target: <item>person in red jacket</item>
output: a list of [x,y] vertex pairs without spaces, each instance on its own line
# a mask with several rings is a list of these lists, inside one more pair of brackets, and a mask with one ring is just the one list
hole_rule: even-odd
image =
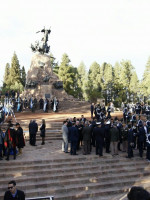
[[4,141],[4,145],[7,150],[7,157],[6,159],[8,162],[9,158],[9,157],[11,149],[13,150],[14,158],[15,160],[16,158],[16,132],[14,128],[13,129],[13,125],[10,121],[8,124],[8,127],[5,134]]

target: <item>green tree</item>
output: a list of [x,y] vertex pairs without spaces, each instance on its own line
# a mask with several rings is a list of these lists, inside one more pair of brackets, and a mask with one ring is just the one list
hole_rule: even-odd
[[21,72],[20,68],[19,61],[15,52],[14,53],[14,54],[12,58],[10,71],[9,82],[9,86],[11,90],[17,90],[22,91],[23,89],[23,87],[21,79]]
[[8,87],[9,78],[10,72],[10,65],[8,62],[5,67],[5,72],[3,82],[3,87],[6,88]]
[[50,53],[50,60],[51,66],[53,70],[54,73],[57,74],[58,74],[59,68],[58,62],[54,61],[57,59],[52,55],[54,54]]
[[124,59],[120,64],[122,69],[121,73],[120,77],[121,75],[121,84],[123,85],[124,93],[125,93],[127,102],[130,102],[131,93],[130,88],[131,79],[133,72],[134,68],[131,63],[131,61],[127,60],[125,61]]
[[103,63],[100,69],[100,78],[101,82],[100,83],[102,88],[103,96],[105,99],[106,104],[111,101],[112,101],[113,91],[114,82],[113,81],[113,70],[112,65],[111,65],[107,63]]
[[71,64],[70,66],[70,60],[67,54],[63,54],[61,64],[60,63],[58,74],[61,81],[62,79],[63,83],[63,87],[68,94],[75,95],[76,97],[76,81],[77,83],[76,79],[77,71]]
[[82,99],[83,98],[87,100],[87,94],[86,90],[87,92],[88,78],[86,70],[86,67],[84,63],[82,62],[81,62],[77,69],[78,74],[77,78],[78,92],[78,98]]
[[122,83],[121,77],[122,69],[121,65],[117,62],[114,67],[114,79],[113,77],[114,83],[113,81],[114,87],[114,92],[113,90],[114,94],[114,99],[117,105],[120,106],[122,102],[126,101],[126,96],[124,92],[124,87]]
[[137,100],[137,95],[140,90],[139,82],[136,71],[133,71],[131,78],[130,85],[129,86],[129,90],[131,94],[130,100],[134,102],[138,101]]
[[88,79],[87,92],[89,99],[89,100],[94,101],[98,100],[96,99],[99,98],[101,97],[101,88],[100,81],[101,83],[100,76],[100,65],[96,62],[94,62],[90,67],[88,74]]
[[142,81],[141,84],[142,92],[144,96],[149,98],[150,96],[150,58],[149,56],[148,61],[145,68]]

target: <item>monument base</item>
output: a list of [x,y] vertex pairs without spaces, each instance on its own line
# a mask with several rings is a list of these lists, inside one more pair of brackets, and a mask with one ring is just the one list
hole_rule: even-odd
[[50,56],[48,55],[37,53],[39,54],[36,54],[32,57],[31,64],[30,68],[27,74],[26,85],[25,89],[21,96],[24,98],[24,97],[28,98],[32,97],[36,97],[38,99],[42,98],[45,99],[45,98],[52,99],[55,97],[60,100],[69,99],[69,100],[73,100],[74,98],[66,93],[63,88],[63,84],[55,74],[53,73],[50,60]]

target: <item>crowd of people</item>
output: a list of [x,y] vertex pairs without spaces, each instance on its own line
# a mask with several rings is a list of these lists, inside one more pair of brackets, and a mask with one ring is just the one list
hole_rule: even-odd
[[14,112],[22,112],[22,111],[27,109],[28,108],[33,112],[38,109],[40,109],[44,111],[45,112],[49,112],[47,111],[52,110],[57,113],[59,105],[59,100],[55,97],[51,99],[45,98],[44,100],[42,97],[38,99],[34,96],[33,95],[29,97],[22,98],[20,94],[13,91],[9,92],[6,92],[4,98],[0,95],[0,111],[1,113],[10,114],[14,114]]
[[51,109],[54,112],[58,112],[59,102],[55,96],[50,102],[47,98],[44,101],[42,98],[38,101],[37,99],[32,97],[28,99],[25,97],[24,101],[21,97],[13,98],[11,98],[5,97],[3,103],[0,100],[0,124],[2,124],[10,115],[16,119],[15,114],[15,112],[22,112],[24,110],[29,109],[33,112],[39,109],[44,111],[42,112],[49,112]]
[[[19,123],[18,122],[14,125],[11,120],[9,122],[8,120],[8,125],[6,131],[2,130],[0,126],[0,160],[3,160],[6,155],[6,160],[9,161],[10,154],[11,155],[13,155],[14,160],[17,158],[15,157],[22,154],[22,149],[24,148],[25,144],[25,140],[23,130]],[[38,130],[38,125],[36,122],[36,120],[31,120],[29,124],[29,144],[32,146],[36,146],[36,138]],[[39,129],[40,131],[41,141],[41,145],[44,145],[45,143],[45,134],[46,124],[44,119],[42,119],[42,123]]]
[[106,153],[111,153],[112,156],[118,155],[120,150],[127,153],[126,157],[130,158],[134,157],[134,150],[138,149],[140,158],[144,157],[143,156],[143,151],[146,150],[146,158],[150,163],[150,124],[149,115],[143,114],[141,115],[142,110],[135,115],[135,112],[131,113],[129,108],[125,106],[127,109],[127,115],[124,116],[124,107],[123,110],[123,118],[116,117],[112,118],[111,115],[112,109],[108,105],[107,109],[103,104],[102,106],[98,105],[91,104],[91,120],[87,120],[83,115],[78,119],[74,118],[67,119],[63,122],[62,131],[63,138],[62,149],[65,153],[68,153],[68,145],[70,142],[70,155],[77,155],[77,151],[82,148],[83,154],[90,154],[93,147],[95,147],[95,154],[100,156],[104,156],[103,155],[104,148]]
[[22,149],[25,145],[24,135],[23,134],[23,130],[20,125],[21,124],[17,123],[15,125],[16,127],[14,128],[14,124],[10,121],[8,121],[8,127],[6,131],[5,132],[0,129],[0,160],[3,160],[4,156],[6,156],[6,160],[9,161],[9,158],[11,154],[13,155],[14,159],[16,159],[16,155],[18,151],[18,155],[21,155],[22,153]]

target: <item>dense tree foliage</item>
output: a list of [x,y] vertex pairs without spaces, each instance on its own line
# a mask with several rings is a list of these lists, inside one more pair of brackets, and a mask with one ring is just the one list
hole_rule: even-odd
[[14,54],[11,61],[11,68],[8,63],[6,64],[5,71],[4,79],[3,84],[4,82],[3,87],[3,91],[10,90],[18,91],[22,91],[23,90],[23,86],[25,85],[26,74],[25,73],[25,68],[23,67],[21,71],[20,66],[18,58],[15,52],[14,53]]
[[93,62],[90,67],[88,72],[85,65],[82,61],[77,69],[70,64],[70,60],[67,54],[64,54],[58,71],[59,77],[64,83],[64,89],[70,94],[81,99],[89,100],[91,101],[95,101],[99,98],[105,99],[106,104],[112,101],[118,106],[120,106],[122,102],[135,102],[140,100],[144,100],[144,96],[146,97],[150,96],[150,57],[149,59],[143,76],[143,80],[139,81],[135,70],[130,60],[122,60],[121,62],[117,62],[114,67],[108,63],[104,63],[100,66],[97,62]]
[[9,81],[10,69],[10,65],[8,62],[5,67],[5,72],[4,76],[3,85],[4,88],[7,87]]
[[150,56],[148,59],[148,62],[147,62],[145,70],[143,75],[143,79],[141,85],[141,91],[143,95],[147,98],[149,98],[150,96]]
[[76,84],[77,80],[77,70],[71,65],[70,64],[71,61],[70,60],[67,54],[63,54],[61,63],[60,64],[59,68],[58,73],[60,80],[64,81],[63,82],[63,86],[65,90],[68,94],[76,96],[77,94],[77,89],[76,91],[77,87],[76,89],[77,83]]

